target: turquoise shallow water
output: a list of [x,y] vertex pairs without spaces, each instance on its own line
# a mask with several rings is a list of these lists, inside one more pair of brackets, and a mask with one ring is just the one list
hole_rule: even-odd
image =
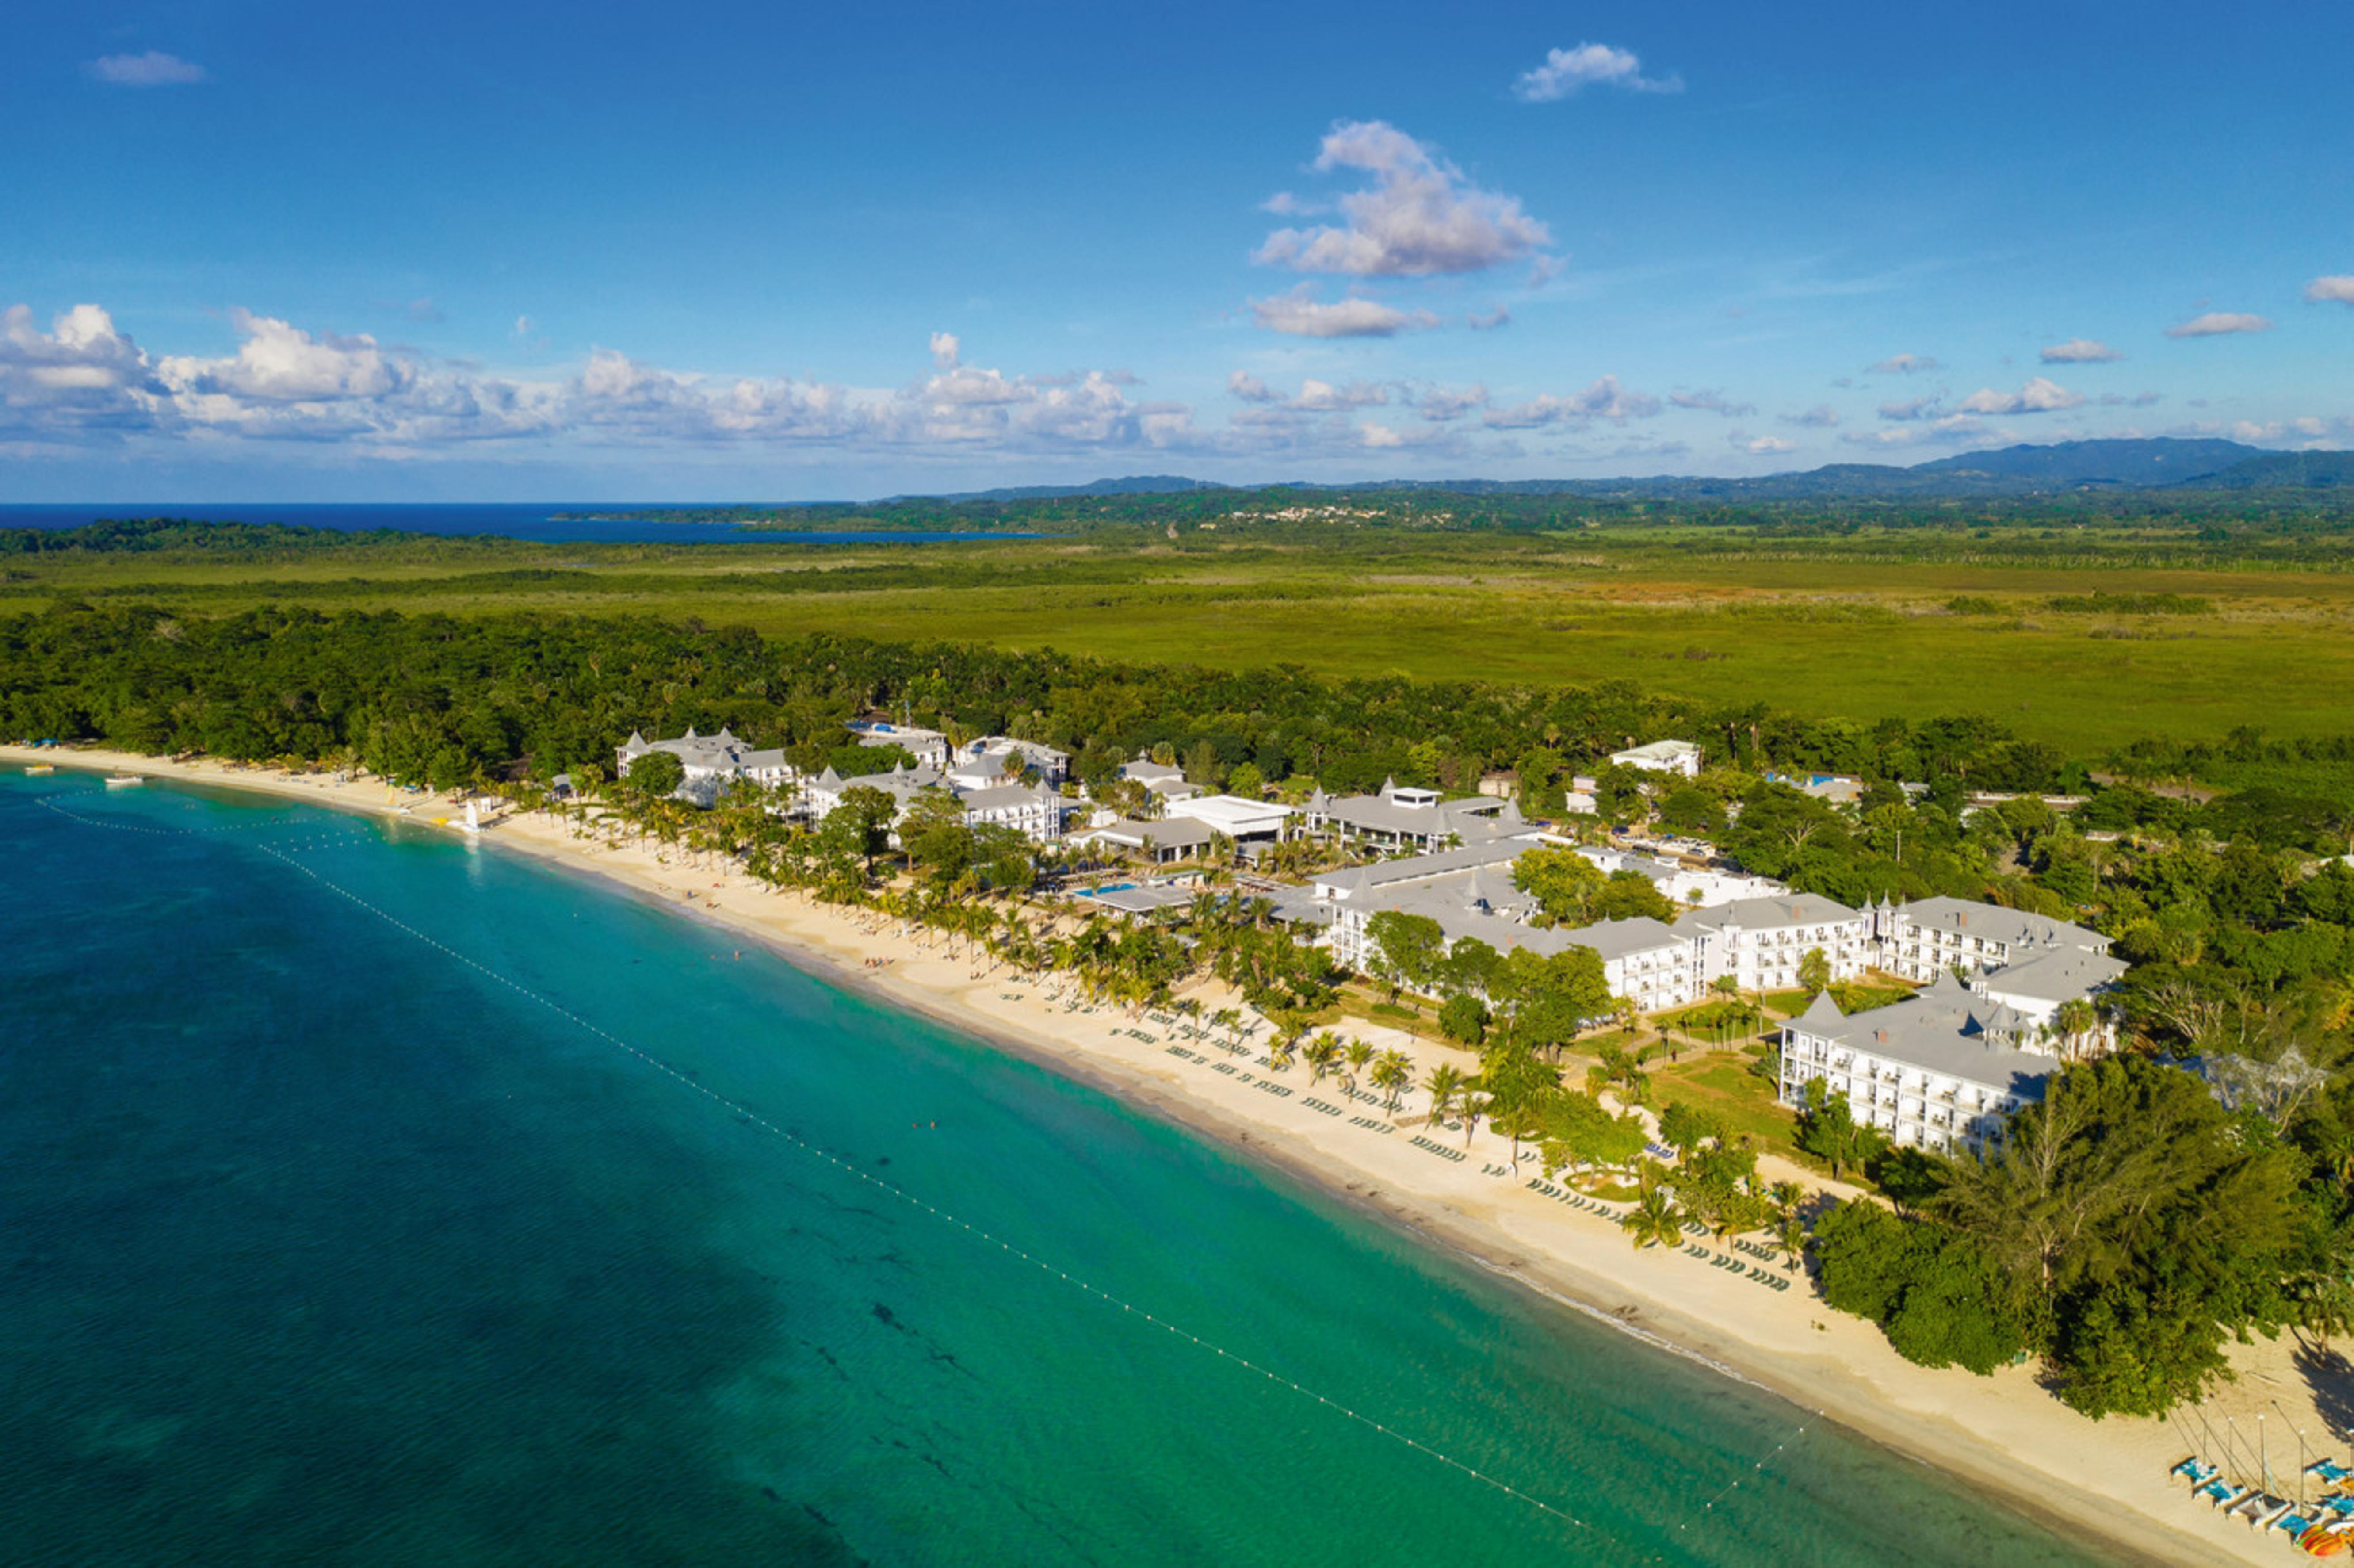
[[[0,1557],[38,1563],[1333,1563],[1469,1562],[2065,1564],[2098,1559],[1909,1462],[1823,1426],[1787,1404],[1517,1292],[1087,1088],[828,986],[674,916],[446,835],[275,803],[0,774]],[[1116,1308],[804,1151],[370,912],[390,914],[864,1171],[1243,1356],[1565,1510],[1572,1525]]]

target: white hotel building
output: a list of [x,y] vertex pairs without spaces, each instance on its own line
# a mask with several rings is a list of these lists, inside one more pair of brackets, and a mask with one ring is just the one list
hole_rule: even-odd
[[1793,1108],[1806,1107],[1809,1081],[1822,1078],[1827,1095],[1845,1095],[1857,1123],[1875,1126],[1895,1143],[1941,1153],[1979,1153],[2000,1148],[2007,1117],[2024,1104],[2040,1100],[2061,1059],[2040,1044],[2040,1031],[2031,1020],[1967,988],[1943,970],[1923,992],[1904,1001],[1846,1017],[1826,993],[1805,1013],[1784,1024],[1779,1098]]

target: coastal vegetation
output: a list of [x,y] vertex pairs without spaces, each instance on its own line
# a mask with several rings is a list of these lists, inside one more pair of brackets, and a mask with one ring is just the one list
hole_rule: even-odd
[[[0,732],[357,769],[433,788],[497,788],[540,803],[558,773],[575,782],[584,833],[613,823],[742,862],[775,885],[936,927],[984,961],[1068,980],[1097,1001],[1182,1013],[1194,983],[1215,976],[1271,1022],[1257,1042],[1235,1012],[1193,1022],[1196,1038],[1354,1088],[1467,1139],[1484,1122],[1557,1171],[1621,1196],[1633,1245],[1672,1245],[1682,1228],[1778,1238],[1787,1259],[1808,1227],[1829,1304],[1874,1320],[1912,1360],[1978,1370],[2036,1357],[2060,1396],[2089,1414],[2156,1412],[2200,1395],[2235,1335],[2354,1328],[2353,1138],[2354,969],[2354,736],[2106,731],[2069,744],[1959,701],[1870,719],[1619,681],[1536,681],[1510,671],[1438,680],[1244,659],[1168,663],[976,641],[876,640],[822,630],[778,635],[684,617],[439,604],[431,562],[389,563],[369,543],[270,540],[273,572],[330,563],[388,591],[240,609],[232,574],[171,549],[126,553],[186,572],[187,596],[107,591],[104,541],[31,557],[90,574],[76,594],[47,577],[9,588],[19,613],[0,616]],[[2091,924],[2134,966],[2110,1000],[2128,1058],[2067,1068],[1983,1164],[1878,1148],[1838,1099],[1819,1099],[1794,1128],[1727,1086],[1751,1081],[1737,1054],[1679,1064],[1674,1052],[1740,1041],[1806,998],[1723,996],[1643,1033],[1618,1012],[1589,948],[1545,958],[1445,942],[1412,915],[1378,921],[1376,972],[1396,1012],[1466,1048],[1466,1066],[1418,1085],[1369,1047],[1357,1061],[1338,1007],[1348,979],[1247,895],[1209,895],[1159,919],[1122,922],[1056,895],[1063,866],[1007,830],[974,829],[919,799],[889,838],[894,801],[858,789],[815,831],[779,821],[755,798],[701,812],[670,799],[660,769],[605,782],[619,736],[726,727],[812,770],[878,756],[843,744],[845,717],[890,713],[962,736],[1001,731],[1068,750],[1077,779],[1101,789],[1140,751],[1172,758],[1195,783],[1289,796],[1399,784],[1511,789],[1531,812],[1561,813],[1573,777],[1594,776],[1596,820],[1710,834],[1747,869],[1851,904],[1949,893]],[[1514,874],[1561,928],[1658,910],[1652,889],[1539,851]],[[2033,614],[2206,624],[2242,613],[2224,588],[2183,582],[2067,594],[2040,586]],[[1758,1170],[1761,1152],[1783,1152],[1871,1185],[1885,1199],[1805,1213]],[[1603,759],[1636,737],[1685,735],[1706,754],[1699,778],[1651,792]],[[1150,595],[1168,558],[1131,549],[1072,557],[1107,596]],[[1787,782],[1823,771],[1859,777],[1861,799],[1839,810]],[[1895,617],[1849,606],[1840,619],[1749,615],[1764,625],[1884,629]],[[1016,553],[922,571],[1053,575],[1054,562]],[[1967,603],[1919,620],[1965,625],[1986,612]],[[1649,1107],[1673,1158],[1662,1158],[1636,1107]]]

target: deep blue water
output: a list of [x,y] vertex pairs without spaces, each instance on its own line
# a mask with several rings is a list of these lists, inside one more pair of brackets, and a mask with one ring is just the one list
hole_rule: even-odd
[[970,542],[987,538],[1030,537],[1034,535],[907,531],[786,532],[746,529],[728,524],[679,524],[637,521],[556,520],[555,514],[619,511],[612,505],[544,503],[105,504],[0,504],[0,527],[71,528],[100,520],[164,516],[197,520],[277,524],[350,531],[385,528],[434,535],[496,535],[539,542],[614,542],[809,544]]
[[[1745,1386],[1531,1298],[1192,1137],[970,1040],[834,990],[711,928],[434,830],[156,786],[110,794],[87,777],[0,777],[0,1560],[48,1563],[1335,1563],[2067,1564],[2095,1559],[1934,1475]],[[1234,1362],[1242,1356],[1575,1514],[1571,1525]],[[1225,1349],[1174,1337],[1057,1277],[1065,1269]],[[705,1089],[844,1160],[871,1182],[749,1121]],[[1045,1259],[1042,1271],[957,1222]],[[671,1078],[597,1030],[675,1066]]]

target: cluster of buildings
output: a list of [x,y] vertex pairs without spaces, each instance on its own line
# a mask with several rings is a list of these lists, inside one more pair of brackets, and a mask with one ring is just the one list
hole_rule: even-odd
[[682,738],[650,742],[635,732],[617,751],[618,771],[625,779],[637,758],[661,750],[680,757],[686,774],[677,794],[708,807],[729,787],[748,784],[768,789],[792,788],[790,812],[820,821],[835,810],[850,789],[864,786],[890,796],[901,809],[925,789],[943,789],[964,805],[967,823],[1008,826],[1042,843],[1063,837],[1067,806],[1059,789],[1068,775],[1068,755],[1040,744],[1002,736],[985,736],[956,746],[939,732],[910,726],[860,722],[849,726],[859,745],[877,748],[897,747],[915,758],[914,764],[895,760],[892,768],[844,777],[832,765],[811,777],[790,765],[782,750],[752,750],[724,729],[716,736],[698,736],[691,726]]
[[[1691,1005],[1730,986],[1752,993],[1798,989],[1815,954],[1834,983],[1876,971],[1925,987],[1907,1001],[1848,1015],[1825,993],[1783,1028],[1781,1099],[1800,1107],[1818,1078],[1896,1142],[1944,1151],[1979,1151],[1999,1144],[2004,1117],[2033,1098],[2063,1061],[2112,1049],[2114,1026],[2069,1003],[2097,999],[2126,969],[2098,933],[2062,920],[1946,896],[1854,908],[1694,857],[1669,857],[1611,845],[1572,846],[1604,874],[1645,876],[1678,912],[1671,919],[1628,917],[1569,928],[1550,925],[1513,880],[1513,862],[1538,844],[1566,845],[1499,794],[1456,800],[1392,781],[1370,796],[1314,795],[1299,807],[1205,791],[1174,767],[1141,758],[1122,768],[1133,810],[1126,815],[1066,792],[1070,758],[1052,747],[998,735],[960,743],[920,726],[862,721],[849,726],[863,746],[901,748],[915,760],[846,777],[833,768],[803,777],[776,750],[753,749],[728,732],[650,742],[635,733],[618,751],[620,772],[649,751],[673,752],[685,768],[680,794],[708,805],[733,782],[794,788],[793,811],[822,821],[854,787],[875,789],[904,806],[924,790],[944,790],[963,805],[968,823],[1007,826],[1041,843],[1064,840],[1159,865],[1217,855],[1254,859],[1265,847],[1304,834],[1384,857],[1281,890],[1276,913],[1350,968],[1369,973],[1379,966],[1370,922],[1385,910],[1428,916],[1452,945],[1476,939],[1500,953],[1523,948],[1548,955],[1581,946],[1598,954],[1610,991],[1650,1013]],[[1615,754],[1610,762],[1681,779],[1698,775],[1700,748],[1668,740]],[[1125,913],[1145,914],[1187,896],[1182,890],[1145,885],[1108,899]]]
[[2096,1002],[2127,969],[2101,934],[2061,919],[1948,896],[1857,907],[1732,873],[1691,868],[1602,846],[1577,850],[1604,872],[1639,872],[1685,907],[1670,921],[1636,916],[1572,928],[1539,925],[1535,901],[1514,885],[1512,861],[1550,835],[1494,811],[1487,833],[1443,850],[1328,873],[1313,882],[1336,959],[1363,972],[1378,965],[1370,922],[1384,909],[1424,916],[1437,923],[1448,944],[1476,939],[1500,952],[1521,948],[1549,955],[1576,945],[1596,952],[1611,991],[1651,1013],[1704,1001],[1727,982],[1745,992],[1797,990],[1811,954],[1834,983],[1878,972],[1926,986],[1909,1000],[1845,1016],[1827,992],[1784,1028],[1780,1098],[1800,1107],[1817,1077],[1894,1142],[1945,1151],[1982,1150],[1999,1139],[2002,1117],[2041,1093],[2064,1061],[2104,1054],[2115,1045],[2114,1025],[2094,1008],[2067,1012],[2070,1002]]

